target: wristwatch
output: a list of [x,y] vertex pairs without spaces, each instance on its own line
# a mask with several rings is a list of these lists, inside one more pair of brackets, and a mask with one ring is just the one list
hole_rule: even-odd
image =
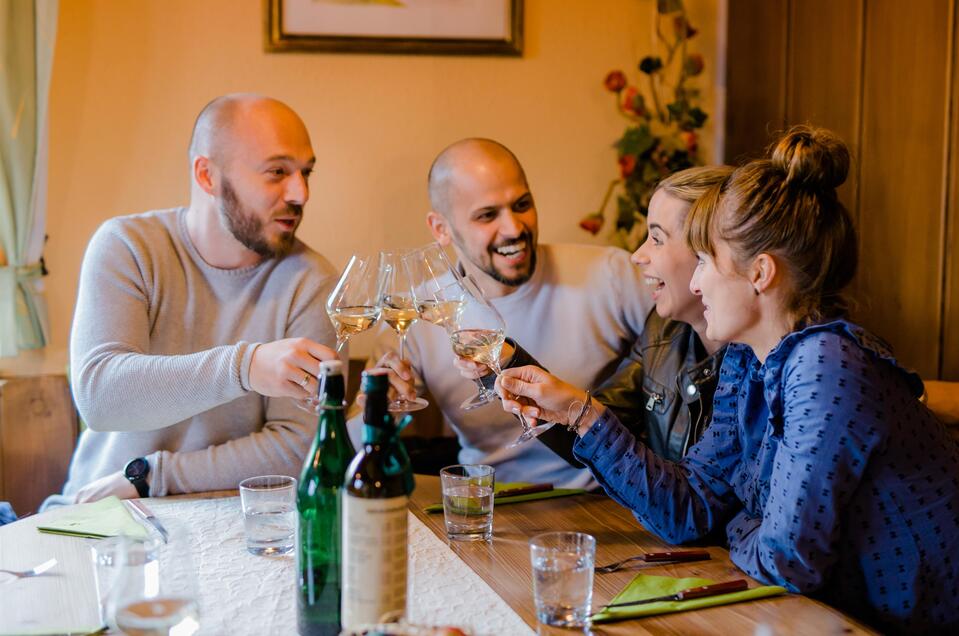
[[132,460],[126,464],[123,472],[125,477],[133,484],[141,498],[149,497],[149,485],[146,480],[150,470],[150,466],[148,460],[143,457],[139,457]]

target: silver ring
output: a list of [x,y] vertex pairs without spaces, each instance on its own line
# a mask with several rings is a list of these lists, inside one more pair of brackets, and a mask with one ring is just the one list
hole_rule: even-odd
[[305,389],[308,385],[311,378],[311,374],[307,373],[306,373],[303,378],[299,383],[301,387]]

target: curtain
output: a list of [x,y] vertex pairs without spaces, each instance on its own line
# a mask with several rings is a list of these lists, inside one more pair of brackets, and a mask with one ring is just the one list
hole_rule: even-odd
[[46,308],[42,294],[42,254],[45,235],[45,221],[47,154],[47,119],[48,95],[56,30],[58,0],[0,0],[0,144],[0,357],[17,355],[19,350],[44,347],[48,331]]

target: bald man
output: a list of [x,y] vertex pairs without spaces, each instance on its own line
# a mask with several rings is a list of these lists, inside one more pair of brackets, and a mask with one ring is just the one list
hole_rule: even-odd
[[[523,169],[516,157],[503,145],[489,139],[464,139],[441,151],[431,167],[428,184],[432,209],[426,219],[434,238],[444,246],[452,246],[464,273],[471,275],[507,322],[506,332],[551,371],[567,373],[587,388],[598,385],[616,369],[640,333],[653,305],[638,270],[629,263],[629,254],[619,248],[568,244],[538,245],[538,212]],[[558,487],[595,487],[590,474],[571,456],[572,437],[556,426],[536,440],[514,448],[505,448],[521,434],[519,422],[495,403],[465,412],[459,405],[478,391],[473,383],[462,378],[454,366],[454,356],[445,330],[426,325],[412,329],[407,336],[407,357],[418,392],[428,389],[460,441],[459,462],[493,464],[499,481],[549,482]],[[385,329],[378,338],[373,361],[405,373],[395,353],[395,337]]]
[[234,488],[246,477],[265,474],[297,475],[315,430],[315,417],[297,408],[295,402],[315,392],[318,361],[334,358],[335,333],[321,308],[336,279],[328,261],[294,237],[309,197],[308,182],[315,160],[308,132],[297,114],[282,102],[255,95],[229,95],[212,100],[197,117],[190,145],[191,192],[189,206],[109,219],[92,237],[83,261],[71,341],[72,387],[77,408],[88,429],[81,435],[62,496],[51,497],[49,503],[86,502],[113,495],[123,498],[165,495]]

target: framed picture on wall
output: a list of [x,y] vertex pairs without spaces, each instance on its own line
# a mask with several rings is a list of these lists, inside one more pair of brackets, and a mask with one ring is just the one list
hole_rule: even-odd
[[270,52],[303,51],[361,53],[486,55],[521,56],[523,44],[523,0],[266,0],[266,50]]

